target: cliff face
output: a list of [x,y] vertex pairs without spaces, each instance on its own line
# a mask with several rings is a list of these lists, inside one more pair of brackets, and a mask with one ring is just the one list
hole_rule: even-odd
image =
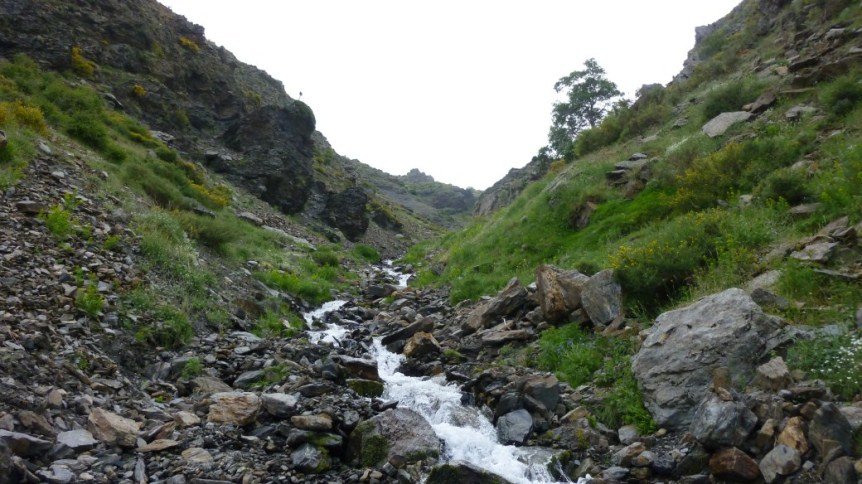
[[547,173],[551,160],[544,156],[536,156],[524,168],[513,168],[501,179],[481,194],[476,203],[474,213],[479,216],[488,215],[508,205],[532,182],[541,178]]
[[[308,106],[287,96],[281,83],[257,68],[240,62],[228,51],[207,40],[202,29],[153,0],[1,0],[0,5],[0,55],[10,58],[22,52],[51,70],[76,71],[101,91],[111,103],[146,123],[173,146],[283,211],[337,229],[350,240],[361,240],[372,220],[374,207],[366,207],[367,202],[374,202],[374,187],[361,186],[340,157],[329,156],[331,164],[318,163],[331,150],[322,137],[315,137],[315,116]],[[434,225],[420,219],[408,225],[423,233]],[[396,205],[393,217],[412,218]],[[394,235],[394,226],[404,227],[404,222],[383,228]],[[352,210],[340,210],[348,199]],[[330,232],[331,239],[340,237],[336,232]]]

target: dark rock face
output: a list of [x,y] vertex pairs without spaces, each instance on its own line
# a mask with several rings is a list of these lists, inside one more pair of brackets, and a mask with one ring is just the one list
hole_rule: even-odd
[[266,106],[240,119],[221,136],[227,146],[255,160],[255,163],[234,163],[224,166],[222,171],[235,176],[254,192],[258,192],[263,199],[287,213],[295,213],[302,210],[311,190],[313,145],[311,138],[315,124],[313,113],[305,104],[297,101],[286,107]]
[[466,462],[460,462],[456,461],[434,468],[426,480],[426,484],[443,484],[460,483],[483,484],[507,484],[509,481],[487,471],[480,469],[473,465]]
[[366,205],[368,201],[368,196],[359,187],[351,187],[344,191],[333,195],[329,197],[326,207],[325,218],[331,225],[341,230],[348,239],[355,242],[368,228],[369,220],[366,214]]

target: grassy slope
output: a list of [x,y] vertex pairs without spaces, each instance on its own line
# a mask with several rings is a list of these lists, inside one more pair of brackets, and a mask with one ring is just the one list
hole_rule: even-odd
[[[549,263],[590,273],[608,267],[615,268],[627,299],[627,312],[645,326],[657,313],[710,293],[740,285],[768,269],[783,270],[777,289],[784,297],[800,303],[782,314],[799,323],[821,324],[850,321],[862,300],[860,285],[817,274],[813,267],[766,256],[776,247],[808,236],[830,221],[846,214],[854,224],[862,218],[862,87],[858,71],[817,87],[809,92],[781,96],[776,105],[753,122],[734,127],[722,138],[709,139],[699,131],[704,122],[720,112],[738,110],[768,88],[787,89],[786,81],[776,76],[753,76],[754,59],[782,58],[778,31],[762,38],[752,33],[758,16],[751,1],[735,13],[741,29],[733,33],[721,30],[698,45],[704,61],[690,80],[675,84],[648,97],[637,108],[614,113],[598,128],[582,134],[574,148],[575,158],[571,163],[556,162],[546,177],[528,187],[511,205],[439,240],[414,247],[406,259],[423,267],[418,284],[450,284],[452,300],[473,299],[499,290],[513,275],[530,282],[538,264]],[[631,422],[649,428],[631,384],[608,382],[601,364],[584,373],[577,370],[585,360],[605,358],[623,381],[627,378],[627,351],[608,351],[607,339],[579,333],[572,327],[546,332],[541,339],[541,356],[533,364],[554,371],[574,385],[591,381],[608,388],[611,397],[623,399],[604,408],[606,423]],[[645,187],[634,194],[607,185],[604,173],[636,151],[657,158]],[[789,205],[805,202],[822,202],[821,210],[807,219],[794,219],[788,213]],[[570,220],[588,200],[599,205],[586,227],[576,230]],[[791,107],[806,103],[819,108],[821,116],[808,116],[790,123],[783,114]],[[838,17],[857,27],[862,21],[862,8],[856,4],[848,6]],[[789,357],[800,367],[812,369],[816,363],[793,349]],[[812,161],[810,171],[789,168],[803,158]],[[747,205],[738,201],[741,194],[755,194],[754,202]],[[673,128],[674,121],[683,117],[690,121],[684,128]],[[809,18],[819,18],[819,8],[808,11]],[[838,377],[817,373],[837,385]],[[857,352],[853,365],[862,363],[862,352]],[[801,10],[804,2],[796,2],[792,8]],[[655,134],[651,141],[643,142],[643,136]],[[832,263],[837,270],[847,260]]]
[[[330,298],[332,290],[348,290],[353,276],[348,270],[351,265],[380,258],[374,249],[362,245],[350,250],[336,245],[319,245],[316,249],[238,218],[236,213],[245,209],[276,216],[265,204],[219,180],[200,166],[184,159],[150,134],[146,126],[108,107],[98,92],[85,80],[96,66],[79,57],[75,71],[61,74],[46,72],[24,56],[0,63],[0,129],[4,129],[9,142],[0,151],[0,191],[20,183],[27,165],[37,154],[36,145],[42,138],[80,154],[87,164],[96,171],[105,171],[106,177],[93,176],[89,183],[98,194],[114,200],[115,207],[131,215],[130,225],[137,240],[111,239],[112,246],[134,243],[140,247],[142,267],[148,272],[147,282],[123,296],[120,319],[143,343],[169,347],[183,346],[194,334],[196,328],[229,329],[233,324],[228,310],[236,309],[217,297],[237,297],[237,286],[254,286],[254,281],[242,275],[248,261],[255,261],[254,278],[315,305]],[[45,213],[43,218],[59,244],[73,236],[92,244],[85,218],[75,212],[74,196],[64,198]],[[273,297],[260,303],[266,312],[260,314],[253,330],[261,334],[292,334],[288,326],[301,325],[292,305]],[[94,317],[99,310],[95,298],[86,305]],[[284,225],[301,232],[301,228],[284,219]]]

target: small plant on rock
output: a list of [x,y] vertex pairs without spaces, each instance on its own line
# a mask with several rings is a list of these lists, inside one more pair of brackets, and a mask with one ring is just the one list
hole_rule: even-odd
[[76,300],[76,307],[89,316],[94,318],[98,316],[103,309],[106,301],[98,291],[97,283],[93,281],[82,290],[79,290]]

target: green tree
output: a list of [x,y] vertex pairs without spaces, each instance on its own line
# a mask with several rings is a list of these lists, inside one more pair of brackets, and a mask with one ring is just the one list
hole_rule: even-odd
[[565,92],[566,102],[556,102],[553,109],[552,125],[549,135],[549,145],[558,155],[563,153],[573,141],[578,133],[587,128],[594,128],[613,105],[614,100],[624,95],[614,83],[606,78],[606,71],[592,58],[584,62],[585,69],[572,72],[555,83],[554,88],[557,93]]

